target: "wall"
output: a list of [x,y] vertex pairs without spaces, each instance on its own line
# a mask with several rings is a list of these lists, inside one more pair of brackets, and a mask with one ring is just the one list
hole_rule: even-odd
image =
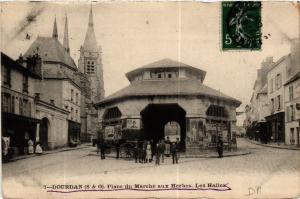
[[[62,89],[62,93],[63,107],[65,110],[67,105],[67,110],[70,111],[68,118],[70,120],[80,123],[80,111],[81,93],[78,87],[77,87],[69,80],[63,80]],[[72,95],[71,90],[73,90],[73,98],[72,100],[71,93]],[[76,99],[76,92],[78,97],[77,98],[77,102]],[[72,110],[73,108],[73,112],[72,114]],[[77,110],[77,114],[76,112]]]
[[56,148],[66,146],[68,143],[68,131],[67,114],[62,113],[58,111],[56,111],[48,107],[41,105],[37,105],[36,111],[36,115],[38,119],[40,119],[47,118],[49,122],[48,133],[48,146],[50,150]]
[[40,99],[46,102],[50,103],[50,100],[53,99],[56,106],[63,108],[62,93],[62,81],[57,79],[45,79],[41,81],[39,80],[38,79],[35,83],[35,92],[40,93]]
[[[283,85],[286,81],[286,69],[288,61],[289,60],[285,57],[283,57],[282,60],[279,60],[276,66],[271,70],[269,72],[267,76],[268,88],[268,93],[269,107],[271,111],[271,114],[275,114],[279,112],[283,112],[284,110],[284,100],[285,102],[284,95],[284,87]],[[276,78],[277,74],[281,74],[281,81],[280,88],[276,88]],[[275,101],[276,103],[277,96],[281,95],[280,108],[278,111]],[[271,99],[274,99],[274,109],[273,111]],[[273,90],[272,92],[272,88],[273,86]]]

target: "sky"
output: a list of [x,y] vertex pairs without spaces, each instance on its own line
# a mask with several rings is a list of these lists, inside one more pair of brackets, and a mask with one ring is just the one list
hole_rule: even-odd
[[[273,56],[274,62],[290,52],[291,39],[299,38],[299,6],[291,2],[263,2],[262,9],[262,28],[263,36],[270,34],[267,39],[263,38],[262,49],[257,51],[244,50],[240,51],[221,51],[221,2],[210,3],[188,2],[125,2],[111,1],[113,2],[96,2],[92,3],[94,18],[94,26],[98,45],[102,47],[102,58],[104,77],[105,97],[130,84],[125,77],[125,73],[146,64],[165,58],[176,60],[206,71],[205,84],[243,102],[238,110],[243,110],[245,105],[249,102],[252,92],[254,82],[261,63],[267,56]],[[83,43],[87,28],[89,11],[91,3],[87,2],[51,3],[43,2],[39,3],[11,2],[1,4],[0,30],[1,34],[0,46],[2,51],[16,60],[20,54],[25,52],[38,36],[51,36],[55,16],[57,20],[59,39],[62,43],[64,30],[65,16],[68,15],[70,44],[70,53],[77,65],[79,56],[79,48]]]

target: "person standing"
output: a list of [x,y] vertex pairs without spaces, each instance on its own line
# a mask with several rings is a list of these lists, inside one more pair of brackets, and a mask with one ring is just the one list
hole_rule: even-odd
[[142,163],[146,163],[146,159],[147,149],[147,145],[148,143],[145,139],[142,146]]
[[33,154],[34,152],[34,145],[33,147],[34,144],[32,140],[30,139],[28,142],[28,154]]
[[119,159],[120,149],[120,143],[118,139],[116,142],[116,159]]
[[156,145],[156,160],[155,164],[158,165],[159,165],[160,161],[161,151],[161,142],[159,141]]
[[223,157],[223,142],[220,136],[218,138],[217,147],[217,151],[220,159],[221,158]]
[[43,151],[41,146],[39,142],[38,142],[36,146],[35,153],[41,155]]
[[170,147],[172,156],[172,160],[173,164],[177,163],[176,164],[178,163],[177,150],[177,146],[176,145],[178,144],[174,143],[171,143],[171,147]]
[[96,143],[97,151],[97,155],[100,154],[101,143],[100,139],[97,139]]
[[138,142],[136,140],[135,145],[133,151],[134,155],[133,153],[134,156],[135,162],[136,164],[138,162],[139,152]]
[[167,140],[165,142],[165,153],[166,157],[170,157],[170,148],[171,142],[169,136],[167,136]]
[[148,161],[149,163],[152,157],[152,154],[151,145],[149,141],[147,142],[146,151],[146,158],[145,162],[147,163]]
[[153,160],[153,158],[156,152],[156,145],[154,141],[153,140],[152,138],[150,142],[151,148],[151,161],[150,162],[154,161]]
[[164,163],[164,158],[166,146],[164,140],[162,139],[160,144],[160,148],[161,162]]
[[102,139],[100,145],[101,159],[105,159],[105,149],[106,147],[104,139],[103,141]]

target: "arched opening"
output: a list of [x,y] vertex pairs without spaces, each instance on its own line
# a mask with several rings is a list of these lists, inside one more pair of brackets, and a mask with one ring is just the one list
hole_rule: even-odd
[[47,150],[48,148],[48,134],[50,127],[50,123],[48,119],[48,117],[47,119],[46,117],[42,119],[40,126],[39,137],[39,141],[43,149],[43,150]]
[[217,141],[218,137],[222,138],[224,142],[229,142],[231,139],[231,127],[228,115],[228,113],[224,106],[214,105],[210,105],[206,112],[206,126],[207,134],[209,142],[214,143],[218,142]]
[[104,131],[99,134],[98,133],[98,138],[103,138],[107,141],[109,142],[113,142],[117,139],[119,139],[122,137],[121,126],[122,128],[121,118],[122,114],[118,107],[111,107],[107,109],[106,109],[103,115],[103,127]]
[[113,108],[108,108],[103,115],[103,119],[107,120],[120,118],[122,115],[122,114],[118,107],[111,107]]
[[166,141],[168,137],[171,142],[175,142],[178,137],[180,140],[180,126],[178,122],[174,121],[169,121],[171,122],[167,122],[164,127],[164,133],[165,139]]
[[184,109],[177,104],[149,104],[143,109],[141,113],[143,125],[143,132],[144,138],[148,140],[153,140],[154,142],[158,142],[157,141],[165,138],[165,125],[169,122],[174,121],[178,123],[180,127],[180,146],[181,150],[185,150],[186,127],[186,113]]

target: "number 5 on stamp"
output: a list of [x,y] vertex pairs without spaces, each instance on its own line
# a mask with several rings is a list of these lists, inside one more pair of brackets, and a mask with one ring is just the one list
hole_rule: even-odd
[[261,35],[262,37],[261,30],[262,25],[261,20],[261,2],[247,1],[242,1],[232,2],[226,1],[228,2],[222,2],[222,50],[237,50],[241,49],[246,50],[260,50],[262,44]]

